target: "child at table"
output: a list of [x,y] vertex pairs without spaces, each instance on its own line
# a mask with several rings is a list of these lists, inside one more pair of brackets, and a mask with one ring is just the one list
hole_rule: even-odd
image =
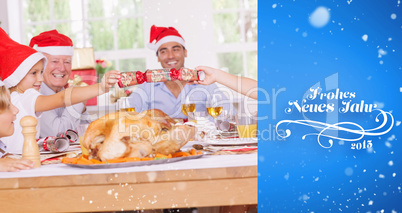
[[6,144],[8,152],[17,154],[21,154],[23,145],[24,138],[21,132],[22,128],[19,122],[22,117],[29,115],[33,116],[38,119],[37,131],[39,136],[39,117],[41,112],[55,109],[61,107],[70,106],[85,101],[89,99],[108,92],[113,85],[117,82],[121,72],[112,70],[106,73],[100,83],[84,87],[71,87],[61,91],[53,95],[44,96],[39,93],[40,86],[43,80],[42,73],[46,64],[46,57],[32,48],[18,43],[14,41],[0,28],[0,77],[3,81],[5,85],[10,91],[11,101],[20,111],[17,115],[14,134],[1,140]]
[[24,159],[14,159],[2,158],[6,153],[6,146],[1,140],[2,137],[9,136],[14,133],[14,125],[13,121],[15,121],[18,110],[11,102],[10,97],[8,90],[4,85],[4,83],[0,80],[0,123],[3,125],[0,129],[0,172],[11,171],[18,171],[24,169],[29,169],[33,168],[34,164],[32,161]]

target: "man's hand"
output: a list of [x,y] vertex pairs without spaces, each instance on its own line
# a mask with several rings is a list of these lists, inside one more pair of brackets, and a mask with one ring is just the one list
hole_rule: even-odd
[[120,72],[115,70],[111,70],[111,71],[106,72],[103,77],[100,84],[101,90],[105,93],[109,92],[110,88],[117,83],[120,78]]

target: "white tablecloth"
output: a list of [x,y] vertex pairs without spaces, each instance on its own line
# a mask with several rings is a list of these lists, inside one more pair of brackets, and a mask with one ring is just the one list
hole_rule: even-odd
[[[97,169],[86,169],[73,167],[63,164],[58,164],[44,165],[39,168],[37,168],[30,170],[24,170],[17,172],[0,172],[0,178],[8,178],[29,177],[52,176],[71,175],[90,174],[115,173],[138,172],[163,171],[168,170],[202,169],[211,168],[246,166],[257,165],[257,153],[252,154],[224,155],[204,155],[203,157],[196,159],[186,160],[170,163],[145,166],[139,166],[119,168]],[[190,142],[187,147],[191,146]]]

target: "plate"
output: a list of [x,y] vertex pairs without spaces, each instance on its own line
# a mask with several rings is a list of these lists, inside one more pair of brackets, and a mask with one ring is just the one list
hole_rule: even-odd
[[220,134],[224,137],[238,137],[238,133],[236,132],[221,132]]
[[183,160],[187,160],[200,158],[204,155],[202,154],[200,155],[196,155],[184,157],[180,157],[164,159],[153,160],[145,161],[128,162],[122,163],[101,164],[86,165],[74,164],[64,164],[73,167],[89,169],[95,169],[116,168],[128,167],[139,166],[144,166],[169,163],[180,161]]
[[219,145],[224,146],[230,146],[249,145],[253,145],[258,144],[258,138],[233,138],[229,139],[217,139],[211,140],[204,142],[210,145],[219,146]]

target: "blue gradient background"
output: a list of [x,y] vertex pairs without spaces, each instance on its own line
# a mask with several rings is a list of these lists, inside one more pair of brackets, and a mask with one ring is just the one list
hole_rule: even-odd
[[[259,138],[258,185],[259,189],[258,198],[259,212],[363,212],[390,211],[402,212],[402,146],[399,139],[401,135],[401,125],[395,125],[402,120],[402,93],[400,89],[402,85],[402,4],[396,0],[384,1],[341,1],[306,1],[297,0],[293,1],[258,1],[259,36],[258,47],[259,87],[267,91],[268,97],[262,91],[259,95],[259,117],[267,116],[270,118],[259,120],[258,129],[267,133]],[[278,122],[285,119],[294,120],[303,118],[300,113],[285,114],[284,110],[288,105],[289,100],[301,100],[305,92],[316,83],[320,83],[323,88],[327,87],[325,79],[337,72],[336,83],[341,91],[356,92],[353,102],[379,103],[384,111],[392,112],[395,122],[393,129],[385,135],[373,137],[366,136],[364,139],[373,141],[373,153],[366,150],[352,150],[350,141],[340,145],[337,140],[329,150],[319,146],[316,137],[308,137],[302,141],[301,136],[312,131],[311,129],[288,125],[293,134],[284,141],[279,140],[272,132]],[[375,113],[347,113],[338,117],[338,122],[350,121],[369,129],[379,125],[374,120]],[[328,7],[331,16],[329,23],[320,29],[310,25],[308,17],[319,6]],[[311,119],[325,121],[326,114],[309,114]],[[378,49],[386,50],[387,54],[379,58]],[[361,38],[364,34],[368,35],[367,42]],[[274,98],[274,91],[283,90]],[[391,14],[397,14],[396,19],[391,19]],[[393,165],[388,165],[391,160]]]

